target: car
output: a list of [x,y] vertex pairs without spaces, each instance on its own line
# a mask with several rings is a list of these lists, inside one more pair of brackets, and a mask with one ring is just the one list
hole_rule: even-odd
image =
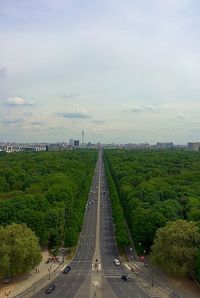
[[116,266],[119,266],[120,265],[120,261],[118,259],[114,259],[113,261]]
[[122,275],[121,278],[123,280],[126,282],[129,282],[130,280],[129,276],[125,275]]
[[3,280],[2,282],[5,283],[10,283],[12,279],[12,276],[6,276]]
[[45,292],[47,294],[49,294],[55,289],[56,285],[55,284],[51,284],[47,289]]
[[71,269],[71,268],[68,264],[63,271],[63,274],[67,274]]

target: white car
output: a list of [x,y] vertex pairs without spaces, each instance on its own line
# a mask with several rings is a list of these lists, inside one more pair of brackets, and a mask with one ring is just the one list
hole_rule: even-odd
[[113,261],[116,266],[120,266],[120,261],[118,259],[114,259]]

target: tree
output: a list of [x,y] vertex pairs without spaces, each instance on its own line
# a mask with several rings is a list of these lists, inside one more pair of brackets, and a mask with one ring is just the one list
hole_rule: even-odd
[[200,247],[200,231],[195,222],[188,222],[184,220],[178,220],[173,222],[169,222],[165,227],[161,228],[157,231],[152,250],[151,258],[153,262],[163,269],[169,274],[180,276],[185,276],[193,270],[195,258],[198,252],[198,248]]
[[195,274],[198,281],[199,283],[200,281],[200,250],[199,250],[196,257],[195,262]]
[[24,224],[12,224],[5,227],[0,226],[0,265],[1,263],[0,272],[0,277],[2,278],[6,276],[14,276],[29,272],[32,269],[39,264],[42,259],[41,251],[38,240],[34,232]]

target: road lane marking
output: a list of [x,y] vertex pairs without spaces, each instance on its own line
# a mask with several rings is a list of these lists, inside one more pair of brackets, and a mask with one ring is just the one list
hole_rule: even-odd
[[124,290],[120,287],[119,287],[122,292],[124,293]]
[[54,294],[57,295],[61,292],[61,289],[59,290]]

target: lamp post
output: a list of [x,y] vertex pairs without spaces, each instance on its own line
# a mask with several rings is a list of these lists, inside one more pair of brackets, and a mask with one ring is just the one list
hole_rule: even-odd
[[131,247],[129,248],[130,254],[130,259],[133,260],[133,254],[132,256],[133,250],[133,248]]
[[64,261],[65,249],[66,248],[62,247],[62,263],[64,263]]
[[139,252],[141,255],[141,247],[142,243],[140,242],[138,243],[139,247]]
[[154,277],[152,273],[151,275],[151,282],[152,288],[154,285]]
[[49,275],[49,281],[50,279],[50,273],[52,268],[52,264],[48,269]]

